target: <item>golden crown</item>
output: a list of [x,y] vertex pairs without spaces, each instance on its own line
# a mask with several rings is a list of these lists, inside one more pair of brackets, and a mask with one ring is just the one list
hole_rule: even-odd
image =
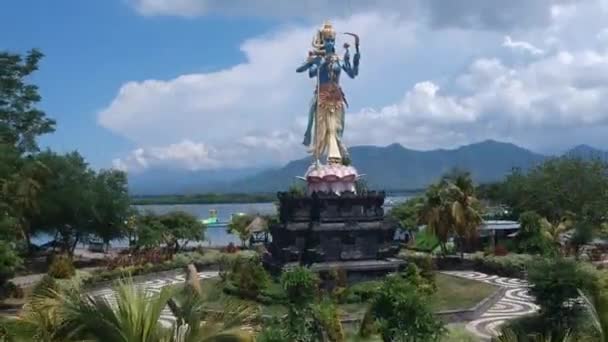
[[320,34],[323,39],[328,38],[330,38],[335,39],[336,35],[336,33],[332,25],[329,21],[326,21],[323,25],[323,27],[319,30]]

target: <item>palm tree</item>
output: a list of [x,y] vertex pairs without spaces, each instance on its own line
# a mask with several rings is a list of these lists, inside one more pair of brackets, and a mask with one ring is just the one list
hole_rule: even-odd
[[257,312],[253,307],[233,301],[226,302],[222,310],[210,310],[206,308],[207,296],[201,289],[195,267],[191,264],[188,268],[188,278],[185,286],[168,301],[168,305],[171,311],[176,318],[176,322],[173,328],[174,332],[174,339],[170,342],[182,342],[223,341],[227,340],[234,341],[247,341],[250,334],[239,330],[243,325],[250,322],[257,317]]
[[[227,304],[220,312],[211,312],[205,308],[204,296],[195,287],[187,285],[179,290],[164,288],[158,293],[147,292],[127,278],[119,281],[115,289],[116,301],[81,294],[77,289],[59,290],[53,286],[33,296],[11,330],[11,335],[15,336],[13,341],[29,341],[44,342],[75,341],[160,342],[195,342],[232,341],[248,341],[249,333],[237,330],[243,323],[253,319],[257,314],[251,307]],[[162,312],[168,305],[178,320],[172,325],[160,321]]]
[[542,218],[540,221],[541,228],[544,236],[555,244],[559,246],[560,244],[560,238],[562,234],[571,229],[574,225],[573,214],[567,214],[558,222],[554,224],[550,223],[546,218]]
[[474,186],[469,173],[461,173],[454,175],[452,179],[446,178],[442,181],[443,185],[444,196],[448,203],[454,233],[460,238],[461,256],[463,256],[464,246],[464,242],[469,240],[476,235],[477,230],[483,221],[478,200],[474,197]]
[[451,217],[445,205],[441,191],[441,184],[432,184],[427,189],[424,202],[419,212],[421,223],[425,223],[429,232],[436,236],[439,242],[442,253],[444,256],[446,253],[446,244],[450,235],[451,223]]

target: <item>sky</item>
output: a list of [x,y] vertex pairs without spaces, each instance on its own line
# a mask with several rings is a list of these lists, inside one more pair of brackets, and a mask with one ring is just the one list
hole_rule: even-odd
[[[499,1],[475,0],[314,0],[285,1],[271,0],[3,0],[0,12],[0,49],[23,53],[35,46],[46,55],[31,81],[39,85],[43,100],[39,106],[57,121],[57,132],[43,137],[40,145],[64,152],[79,150],[95,168],[115,167],[134,173],[157,168],[184,168],[192,170],[278,166],[305,155],[307,149],[301,144],[315,82],[294,70],[305,60],[313,34],[325,20],[330,20],[338,32],[357,32],[361,38],[361,67],[357,79],[341,78],[349,104],[344,140],[348,146],[400,144],[413,149],[451,148],[488,139],[509,142],[543,153],[555,153],[582,143],[608,150],[608,0],[521,0]],[[337,41],[342,54],[342,42],[352,42],[350,37],[340,34]]]

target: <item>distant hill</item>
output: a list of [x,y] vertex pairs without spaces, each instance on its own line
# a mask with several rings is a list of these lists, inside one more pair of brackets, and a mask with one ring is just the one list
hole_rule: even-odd
[[579,145],[567,151],[564,156],[583,158],[584,159],[599,159],[604,161],[608,161],[608,152],[600,150],[590,146],[586,145]]
[[[486,183],[500,180],[514,168],[528,169],[549,157],[509,143],[488,140],[452,149],[440,149],[428,151],[419,151],[405,148],[397,143],[385,147],[371,146],[357,146],[350,149],[353,164],[372,188],[388,190],[409,190],[420,189],[435,181],[451,169],[458,168],[470,171],[476,183]],[[311,158],[304,158],[290,162],[281,168],[261,170],[257,169],[199,171],[175,170],[152,170],[129,177],[131,193],[137,195],[188,194],[209,192],[228,193],[266,193],[284,190],[299,180],[294,177],[303,175],[311,163]],[[563,154],[570,157],[597,158],[608,161],[608,152],[585,145],[578,145]]]
[[[351,147],[350,152],[353,165],[358,169],[359,173],[365,174],[365,178],[370,187],[389,190],[420,189],[435,181],[451,169],[458,168],[470,171],[475,181],[481,183],[496,181],[501,179],[515,167],[526,169],[547,157],[509,143],[503,143],[490,140],[449,150],[418,151],[405,148],[397,143],[385,147],[367,146]],[[252,176],[230,183],[225,191],[263,192],[276,191],[289,187],[293,183],[296,176],[302,176],[311,162],[310,157],[290,162],[282,168],[264,171]]]
[[195,171],[183,169],[150,169],[140,173],[129,174],[129,190],[132,195],[162,195],[185,194],[192,194],[211,191],[225,187],[231,182],[260,173],[261,169],[231,169],[209,170],[201,170]]

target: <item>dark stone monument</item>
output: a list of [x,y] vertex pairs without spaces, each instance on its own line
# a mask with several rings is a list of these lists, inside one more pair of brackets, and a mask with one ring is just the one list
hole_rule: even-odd
[[313,192],[307,195],[282,192],[278,194],[279,204],[279,223],[270,226],[272,241],[267,248],[269,253],[264,262],[271,271],[278,272],[284,268],[300,264],[308,266],[313,270],[321,272],[333,269],[341,269],[347,272],[350,279],[360,276],[381,274],[397,270],[403,264],[402,260],[394,258],[399,251],[401,244],[393,239],[399,223],[384,214],[383,204],[385,196],[384,192],[367,192],[356,194],[352,192],[333,193]]

